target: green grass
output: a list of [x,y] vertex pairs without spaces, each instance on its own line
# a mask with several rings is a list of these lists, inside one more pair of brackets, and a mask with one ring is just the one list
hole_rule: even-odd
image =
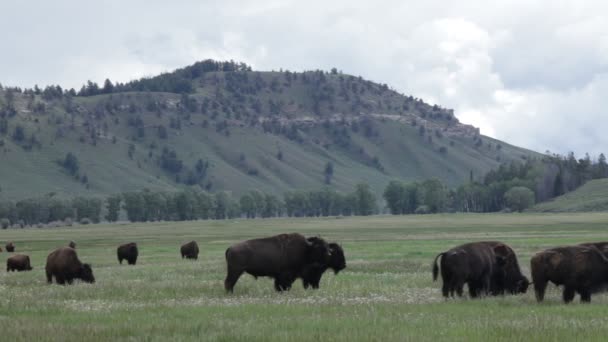
[[[605,314],[608,295],[594,294],[591,305],[562,304],[558,290],[551,285],[544,304],[536,304],[533,293],[480,300],[460,299],[442,300],[438,284],[431,281],[430,264],[436,254],[458,244],[474,240],[498,239],[509,243],[517,252],[525,274],[529,274],[529,260],[532,254],[550,246],[608,239],[606,228],[608,213],[572,214],[446,215],[350,218],[242,220],[81,226],[57,229],[1,230],[0,242],[14,241],[18,251],[32,256],[33,272],[0,274],[0,330],[3,341],[103,341],[136,340],[155,341],[204,340],[283,341],[287,340],[472,341],[604,340],[608,332],[608,318]],[[318,291],[304,290],[298,281],[289,293],[274,293],[272,280],[244,275],[238,282],[232,295],[225,294],[223,288],[225,272],[224,251],[230,244],[244,239],[272,235],[283,232],[300,232],[306,235],[320,234],[329,240],[343,243],[349,267],[337,276],[326,274]],[[92,285],[80,283],[70,286],[47,285],[43,271],[46,255],[55,248],[66,244],[75,239],[80,260],[92,263],[97,282]],[[118,265],[115,254],[116,245],[131,241],[139,242],[140,257],[136,266]],[[198,262],[179,259],[179,244],[192,239],[198,240],[201,252]]]
[[532,208],[533,211],[546,212],[583,212],[606,211],[608,210],[608,179],[596,179],[588,182],[574,191],[556,198],[548,202],[540,203]]

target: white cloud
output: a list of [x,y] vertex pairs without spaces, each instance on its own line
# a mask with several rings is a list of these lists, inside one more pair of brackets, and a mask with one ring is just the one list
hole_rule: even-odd
[[298,70],[336,67],[346,72],[387,84],[400,91],[454,109],[460,120],[481,127],[482,133],[540,151],[603,153],[608,141],[602,131],[608,124],[603,112],[608,106],[608,50],[608,3],[599,1],[533,0],[498,1],[490,4],[479,0],[452,2],[438,1],[305,1],[182,1],[170,4],[162,1],[111,1],[84,5],[76,1],[58,0],[33,6],[19,2],[0,2],[0,29],[3,33],[3,52],[0,56],[0,83],[27,86],[53,84],[76,87],[90,79],[100,82],[107,77],[120,82],[181,67],[205,58],[230,59],[246,62],[261,70],[280,69]]

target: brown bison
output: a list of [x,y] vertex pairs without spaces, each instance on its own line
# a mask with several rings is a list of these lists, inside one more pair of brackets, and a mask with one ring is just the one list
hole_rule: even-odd
[[547,284],[549,281],[557,285],[563,285],[563,299],[565,303],[569,303],[574,299],[575,293],[579,294],[582,302],[590,302],[592,293],[602,290],[608,283],[608,260],[600,250],[593,246],[577,246],[568,246],[552,248],[538,253],[531,258],[531,271],[537,302],[543,301]]
[[74,241],[70,241],[68,245],[70,248],[76,249],[76,243]]
[[119,263],[122,264],[123,259],[127,261],[129,265],[135,265],[138,257],[138,248],[135,242],[125,244],[121,245],[117,248],[117,255]]
[[57,284],[64,285],[66,282],[71,285],[74,279],[80,279],[85,282],[90,283],[94,283],[95,279],[90,265],[81,263],[74,249],[67,247],[62,247],[57,249],[48,255],[45,270],[48,283],[52,283],[53,275]]
[[511,248],[503,243],[495,241],[484,241],[464,244],[453,248],[436,256],[433,263],[433,281],[437,279],[439,271],[437,260],[441,256],[441,274],[443,282],[442,293],[444,297],[454,296],[454,293],[462,297],[464,284],[468,285],[470,298],[476,298],[482,295],[489,294],[496,295],[503,294],[506,290],[510,293],[525,293],[529,284],[528,279],[522,275],[515,254]]
[[15,247],[13,243],[14,242],[10,242],[5,245],[5,248],[8,253],[9,252],[13,252],[15,251]]
[[301,275],[304,288],[306,289],[310,286],[314,289],[319,289],[320,280],[324,272],[328,269],[332,269],[336,275],[346,267],[345,255],[342,247],[336,243],[329,243],[330,255],[328,264],[322,264],[316,263],[305,267]]
[[191,241],[187,243],[186,243],[181,246],[180,251],[182,258],[192,259],[197,260],[198,258],[199,250],[198,245],[196,241]]
[[7,272],[14,271],[28,271],[33,269],[30,264],[30,260],[29,256],[25,255],[17,254],[12,256],[7,259]]
[[224,283],[226,291],[231,292],[239,278],[245,272],[255,277],[270,277],[274,279],[274,287],[276,291],[289,290],[295,279],[301,276],[302,272],[307,265],[318,264],[328,264],[330,253],[328,243],[318,237],[306,237],[296,233],[291,234],[282,234],[270,237],[244,241],[233,245],[226,250],[225,254],[227,265],[227,275]]

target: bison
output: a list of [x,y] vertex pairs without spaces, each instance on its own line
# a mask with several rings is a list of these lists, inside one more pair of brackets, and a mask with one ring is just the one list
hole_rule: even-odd
[[235,285],[241,275],[245,272],[255,277],[270,277],[274,279],[274,287],[276,291],[289,290],[295,279],[301,276],[302,272],[307,265],[318,264],[325,264],[329,263],[330,251],[327,242],[319,237],[311,237],[307,238],[297,233],[283,234],[270,237],[248,240],[235,244],[228,248],[225,253],[227,265],[227,274],[224,285],[227,292],[232,292]]
[[301,275],[304,288],[306,289],[310,286],[314,289],[318,289],[319,287],[320,280],[324,272],[330,267],[336,275],[346,267],[346,263],[343,249],[338,243],[329,243],[330,255],[328,264],[320,264],[316,263],[305,267]]
[[76,249],[76,243],[74,241],[70,241],[68,245],[70,248]]
[[72,284],[74,279],[80,279],[85,282],[94,284],[95,280],[90,264],[83,264],[78,258],[75,250],[68,247],[62,247],[57,249],[48,255],[45,269],[48,284],[52,283],[53,275],[57,284]]
[[511,248],[503,243],[496,241],[482,241],[464,244],[438,254],[435,258],[432,266],[433,280],[437,279],[439,271],[437,261],[441,256],[442,295],[446,297],[457,295],[462,297],[464,284],[468,286],[470,298],[475,298],[485,294],[490,294],[494,295],[503,294],[506,290],[510,293],[525,293],[529,284],[528,279],[522,275],[515,254]]
[[8,253],[9,252],[13,252],[15,251],[15,247],[13,243],[14,242],[10,242],[5,245],[5,248]]
[[581,302],[585,303],[590,302],[592,293],[602,290],[608,283],[608,260],[604,254],[594,246],[582,246],[567,246],[552,248],[538,253],[531,258],[531,272],[536,298],[539,303],[543,301],[547,284],[551,282],[558,286],[563,285],[564,287],[562,296],[565,303],[570,303],[574,298],[576,292],[580,295]]
[[7,272],[14,271],[19,271],[17,272],[25,271],[29,271],[33,269],[30,264],[30,259],[28,255],[25,255],[17,254],[12,256],[7,259]]
[[198,245],[196,241],[191,241],[187,243],[186,243],[181,246],[180,251],[182,258],[192,259],[197,260],[198,258],[199,250]]
[[135,242],[125,244],[121,245],[117,248],[117,255],[119,263],[122,264],[123,259],[127,261],[129,265],[135,265],[138,257],[138,248]]

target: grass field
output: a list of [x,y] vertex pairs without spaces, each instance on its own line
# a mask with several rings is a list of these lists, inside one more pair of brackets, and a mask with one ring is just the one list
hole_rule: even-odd
[[[591,304],[562,304],[560,292],[552,285],[543,304],[536,304],[532,290],[525,295],[477,300],[462,299],[442,300],[439,283],[432,283],[430,267],[434,255],[455,245],[474,240],[498,239],[509,243],[517,252],[525,274],[529,276],[529,259],[533,253],[550,246],[608,239],[608,213],[570,214],[447,215],[352,218],[248,220],[80,226],[61,229],[0,230],[0,242],[14,241],[18,251],[31,255],[34,268],[33,272],[0,274],[0,341],[108,341],[131,340],[160,341],[205,340],[284,341],[288,340],[471,341],[605,340],[608,333],[607,294],[595,294]],[[319,290],[304,290],[298,281],[289,293],[274,293],[271,280],[242,276],[231,296],[222,290],[225,273],[224,251],[232,243],[243,239],[271,235],[282,232],[300,232],[306,235],[320,234],[329,240],[342,242],[349,267],[337,276],[325,274]],[[69,240],[76,240],[81,261],[92,263],[97,282],[92,285],[80,283],[70,286],[47,285],[44,274],[45,256],[56,247],[66,245]],[[141,253],[137,266],[118,265],[114,251],[119,243],[137,241]],[[197,240],[202,251],[197,262],[180,259],[179,244],[192,239]],[[4,251],[0,256],[5,260],[8,254]]]

